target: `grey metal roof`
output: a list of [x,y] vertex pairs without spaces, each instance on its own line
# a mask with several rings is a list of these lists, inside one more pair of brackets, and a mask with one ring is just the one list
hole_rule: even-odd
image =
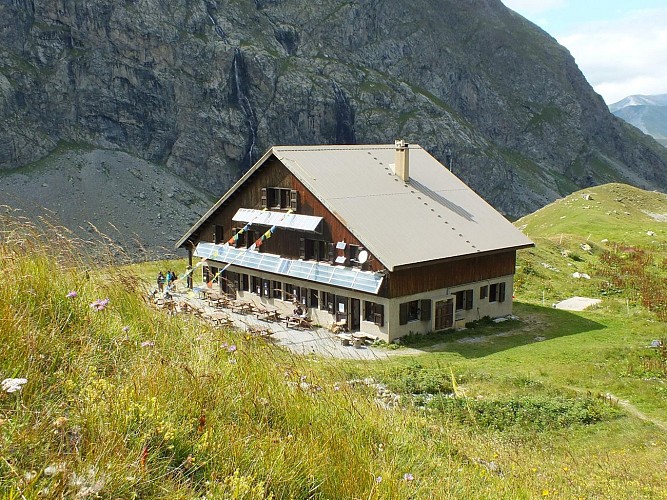
[[369,293],[377,294],[382,283],[383,274],[348,267],[334,266],[325,263],[288,259],[273,254],[261,253],[255,250],[241,249],[228,245],[199,242],[193,255],[215,262],[234,265],[243,268],[268,272],[275,274]]
[[241,208],[236,213],[231,220],[245,223],[250,222],[254,225],[274,226],[282,228],[313,232],[317,232],[323,219],[322,217],[302,215],[298,214],[260,210]]
[[273,147],[274,155],[344,223],[360,242],[390,270],[407,265],[506,249],[532,246],[532,242],[498,212],[420,146],[409,145],[409,182],[405,183],[394,174],[395,145],[381,146],[357,146]]
[[273,154],[334,214],[385,267],[391,271],[398,267],[508,249],[524,248],[534,245],[529,239],[471,189],[417,144],[409,146],[409,182],[405,183],[393,173],[396,146],[390,145],[294,146],[274,146],[179,240],[175,247],[180,246]]

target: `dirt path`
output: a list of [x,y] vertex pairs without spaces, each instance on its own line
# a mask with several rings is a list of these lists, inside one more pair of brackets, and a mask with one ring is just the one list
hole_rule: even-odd
[[640,410],[627,400],[621,399],[610,393],[606,393],[605,396],[612,402],[616,404],[635,417],[643,421],[652,423],[663,430],[663,431],[667,431],[667,422],[662,421],[655,418],[647,415],[640,411]]

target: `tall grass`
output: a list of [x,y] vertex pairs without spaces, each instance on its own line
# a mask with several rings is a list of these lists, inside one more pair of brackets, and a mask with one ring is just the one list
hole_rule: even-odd
[[[648,434],[639,424],[616,418],[590,426],[575,426],[542,432],[508,424],[508,433],[487,426],[462,404],[453,414],[442,404],[435,410],[414,406],[408,394],[400,393],[401,404],[391,410],[378,403],[374,385],[349,382],[350,374],[365,367],[293,355],[244,333],[215,329],[189,316],[166,316],[143,301],[144,282],[125,268],[106,267],[105,262],[89,259],[56,228],[39,233],[22,221],[3,219],[0,247],[0,379],[20,377],[29,380],[19,392],[0,392],[0,490],[3,498],[387,498],[526,498],[557,494],[566,497],[653,496],[665,495],[661,471],[654,466],[665,446],[659,437],[654,448],[637,446],[631,454],[633,469],[625,468],[624,442],[599,446],[605,436],[631,435],[642,443]],[[450,385],[430,371],[418,368],[388,372],[391,377],[404,377],[391,387],[399,391],[436,387],[444,394]],[[582,441],[573,448],[565,437]],[[90,306],[108,298],[106,306]]]

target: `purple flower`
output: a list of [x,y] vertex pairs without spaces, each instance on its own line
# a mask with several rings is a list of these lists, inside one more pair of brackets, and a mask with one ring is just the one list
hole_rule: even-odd
[[153,347],[155,344],[155,342],[153,341],[145,341],[141,343],[141,347]]
[[383,478],[381,477],[383,476],[378,476],[375,478],[375,482],[379,484],[380,483],[381,483]]
[[236,345],[233,344],[228,347],[228,351],[233,353],[233,351],[234,353],[237,349]]
[[109,302],[109,298],[104,298],[106,299],[98,299],[91,303],[90,307],[97,311],[101,311],[104,310]]
[[414,478],[413,474],[409,473],[405,473],[403,477],[404,480],[407,481],[413,481],[414,479]]
[[125,325],[122,329],[123,332],[126,333],[130,330],[130,327],[127,325]]
[[73,298],[77,296],[77,292],[73,290],[66,295],[67,298]]

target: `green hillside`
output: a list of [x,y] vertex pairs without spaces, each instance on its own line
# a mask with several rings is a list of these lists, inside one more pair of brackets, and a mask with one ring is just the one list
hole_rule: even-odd
[[[418,354],[399,347],[389,361],[354,362],[295,355],[245,333],[214,328],[188,314],[168,315],[144,301],[146,283],[158,268],[184,267],[185,262],[151,263],[119,268],[104,266],[100,254],[89,260],[55,228],[39,234],[24,220],[0,219],[0,389],[0,497],[5,498],[246,498],[417,499],[446,498],[666,498],[664,459],[667,454],[667,349],[650,348],[652,340],[665,338],[665,321],[645,306],[637,289],[643,282],[625,268],[619,274],[627,283],[608,286],[614,276],[601,274],[598,268],[632,262],[638,254],[653,276],[665,278],[665,232],[656,215],[667,213],[664,196],[618,185],[594,188],[588,201],[578,193],[517,222],[538,245],[518,258],[516,318],[502,323],[482,321],[458,332],[441,332],[409,341]],[[551,303],[574,294],[604,298],[600,307],[578,313],[552,309]],[[591,274],[591,280],[572,279],[574,270]]]
[[[607,184],[575,193],[515,222],[536,244],[536,248],[520,254],[516,279],[516,294],[518,299],[548,305],[575,295],[606,299],[602,306],[613,309],[622,301],[628,309],[640,304],[648,307],[663,320],[667,319],[667,195],[661,193],[644,191],[624,184]],[[587,274],[591,279],[573,277],[574,273]]]

